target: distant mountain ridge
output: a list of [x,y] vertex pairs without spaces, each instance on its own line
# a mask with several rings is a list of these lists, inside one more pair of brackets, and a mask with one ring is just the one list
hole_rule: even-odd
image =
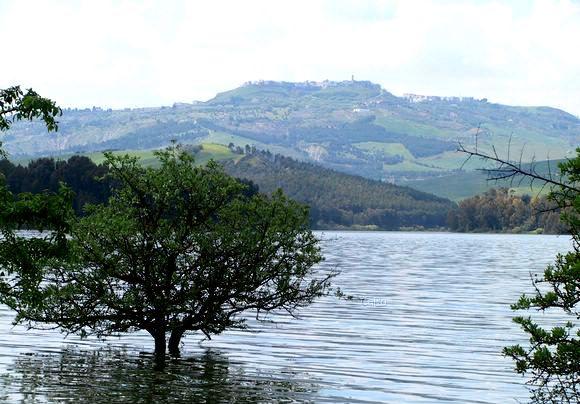
[[512,150],[525,149],[524,160],[551,158],[566,158],[580,142],[580,119],[568,113],[551,107],[518,107],[491,103],[484,99],[411,95],[397,97],[373,82],[350,80],[294,83],[271,81],[249,82],[235,89],[220,93],[207,102],[181,103],[168,107],[115,110],[91,109],[67,109],[60,120],[60,131],[55,135],[46,133],[42,125],[35,123],[18,123],[2,139],[5,149],[14,156],[38,156],[77,152],[89,152],[107,149],[147,149],[163,147],[173,140],[183,143],[232,143],[237,146],[251,145],[348,173],[394,182],[445,176],[459,169],[465,157],[455,152],[457,141],[472,144],[477,133],[479,147],[488,148],[493,144],[499,150],[506,150],[510,142]]

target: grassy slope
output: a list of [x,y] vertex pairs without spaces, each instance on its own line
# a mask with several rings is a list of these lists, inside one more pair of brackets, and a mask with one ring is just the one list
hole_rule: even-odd
[[199,144],[206,144],[210,143],[224,145],[232,143],[236,146],[244,147],[246,145],[253,145],[257,148],[263,150],[269,150],[275,154],[282,154],[291,157],[300,159],[305,157],[305,155],[292,148],[267,144],[251,139],[245,137],[217,131],[210,131],[209,135],[200,139]]
[[406,159],[415,159],[412,155],[404,145],[400,143],[394,143],[372,142],[361,142],[353,144],[356,147],[362,150],[373,152],[378,152],[383,154],[389,156],[399,155]]
[[534,195],[547,192],[547,189],[542,190],[540,184],[532,187],[528,185],[518,185],[518,181],[514,181],[513,183],[505,182],[488,181],[485,174],[478,171],[466,172],[448,175],[445,176],[421,180],[401,180],[399,184],[407,186],[456,201],[462,200],[484,192],[490,188],[507,187],[515,191],[516,194],[521,195],[525,194]]
[[228,147],[220,144],[208,143],[203,143],[202,146],[202,150],[195,155],[195,162],[200,165],[207,163],[211,159],[218,161],[237,160],[241,156],[231,152]]
[[[547,193],[549,189],[539,182],[532,183],[528,180],[520,178],[516,178],[512,181],[489,181],[485,172],[479,171],[461,171],[440,176],[428,178],[421,180],[402,180],[398,181],[399,184],[407,186],[442,197],[457,201],[482,193],[491,188],[503,187],[507,187],[514,190],[516,194],[521,195],[525,194],[534,195]],[[548,168],[548,163],[544,161],[536,164],[536,170],[543,175],[548,175],[549,171],[553,173],[557,171],[557,165],[558,161],[550,161],[550,171]]]
[[[195,155],[195,162],[200,165],[206,163],[211,159],[218,161],[234,160],[239,159],[240,156],[230,151],[227,146],[219,144],[209,143],[204,143],[202,146],[202,150]],[[138,157],[144,166],[156,166],[160,163],[154,154],[155,150],[124,150],[122,151],[114,151],[113,154],[118,155],[126,155]],[[104,154],[100,152],[84,154],[97,164],[104,162]]]

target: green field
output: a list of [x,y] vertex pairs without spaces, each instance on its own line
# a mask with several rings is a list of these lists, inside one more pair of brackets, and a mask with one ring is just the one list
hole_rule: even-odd
[[209,143],[202,143],[202,150],[195,155],[195,162],[200,165],[206,163],[212,159],[216,161],[237,160],[242,156],[231,152],[227,146],[221,144]]
[[399,155],[406,159],[410,160],[414,160],[413,156],[403,144],[399,143],[393,143],[371,142],[362,142],[358,143],[354,143],[353,146],[365,151],[372,152],[378,152],[382,153],[387,156],[392,156]]
[[[528,194],[533,196],[549,192],[549,188],[544,186],[539,182],[531,183],[526,179],[520,181],[521,177],[511,180],[499,181],[489,181],[486,172],[475,170],[470,171],[460,171],[439,176],[427,177],[420,180],[412,180],[404,179],[396,182],[397,184],[406,186],[453,200],[458,201],[482,193],[491,188],[504,187],[510,188],[518,195]],[[547,176],[549,172],[557,172],[557,161],[551,161],[549,171],[547,162],[539,162],[536,166],[537,171],[541,174]]]
[[247,145],[254,146],[258,149],[263,150],[268,150],[275,154],[280,154],[298,159],[304,159],[306,156],[295,149],[276,145],[263,143],[252,139],[223,132],[215,131],[209,131],[209,135],[200,139],[200,144],[209,144],[207,143],[226,145],[232,143],[236,146],[244,148]]
[[[128,155],[134,157],[138,157],[144,166],[158,166],[158,160],[154,154],[154,150],[125,150],[123,151],[112,151],[113,155],[117,156]],[[93,152],[95,153],[82,154],[88,157],[96,164],[101,164],[105,161],[105,157],[103,152]]]
[[[201,144],[202,150],[195,154],[195,163],[201,165],[206,163],[211,159],[218,161],[232,160],[239,159],[240,155],[231,152],[226,145],[211,143]],[[159,165],[159,161],[155,155],[155,150],[124,150],[111,152],[115,155],[127,155],[139,158],[143,166],[148,166],[155,167]],[[104,152],[96,152],[94,153],[82,154],[88,157],[97,164],[102,164],[105,160]]]
[[444,139],[456,139],[456,132],[448,131],[432,126],[432,125],[415,122],[388,114],[381,114],[376,117],[375,123],[390,131],[398,133],[405,133],[411,135],[422,137],[436,137]]
[[[359,142],[352,145],[369,153],[380,153],[386,156],[394,156],[398,155],[404,158],[402,162],[395,164],[385,164],[383,168],[386,174],[401,172],[413,172],[417,173],[426,172],[434,172],[452,170],[460,168],[466,156],[455,151],[443,153],[432,157],[420,158],[415,158],[407,148],[403,144],[399,143],[367,142]],[[475,165],[470,164],[470,168],[475,168]]]

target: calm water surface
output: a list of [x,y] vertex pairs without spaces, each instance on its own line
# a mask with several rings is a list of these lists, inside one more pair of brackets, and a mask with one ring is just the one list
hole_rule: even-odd
[[66,337],[55,331],[31,331],[11,326],[13,313],[0,306],[0,402],[262,402],[511,403],[525,400],[528,395],[522,379],[512,371],[513,363],[500,354],[502,346],[526,340],[511,320],[510,304],[524,291],[530,291],[529,271],[540,272],[557,254],[570,248],[570,240],[564,236],[494,235],[464,235],[460,234],[323,232],[325,259],[323,266],[343,271],[334,283],[360,299],[350,301],[327,298],[303,311],[299,320],[277,315],[275,324],[250,322],[253,332],[227,332],[206,342],[194,334],[185,338],[184,359],[172,361],[164,372],[152,371],[152,341],[148,334],[138,333],[101,341]]

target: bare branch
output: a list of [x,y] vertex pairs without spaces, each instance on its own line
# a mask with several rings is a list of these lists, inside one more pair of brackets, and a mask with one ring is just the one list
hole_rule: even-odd
[[485,154],[485,153],[465,148],[462,144],[459,144],[458,151],[462,152],[468,155],[468,159],[474,157],[478,157],[484,160],[491,161],[499,165],[497,167],[489,169],[480,169],[480,170],[488,173],[490,180],[502,180],[511,178],[519,175],[543,182],[547,184],[559,187],[564,190],[575,192],[580,192],[580,189],[563,181],[545,177],[537,173],[532,163],[529,170],[523,167],[522,160],[523,148],[520,154],[519,162],[516,163],[501,159],[494,150],[494,155]]

